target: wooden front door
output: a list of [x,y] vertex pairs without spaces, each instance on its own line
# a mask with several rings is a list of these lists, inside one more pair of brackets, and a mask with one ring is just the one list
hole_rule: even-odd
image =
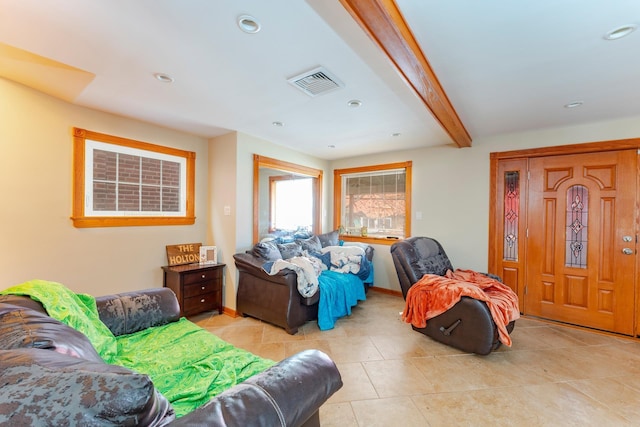
[[623,334],[634,335],[634,298],[636,250],[636,214],[637,150],[625,150],[594,153],[529,158],[528,209],[528,234],[526,250],[526,283],[524,311],[527,314]]

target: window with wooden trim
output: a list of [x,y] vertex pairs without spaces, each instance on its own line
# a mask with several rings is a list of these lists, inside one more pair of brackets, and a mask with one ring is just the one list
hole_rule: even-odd
[[195,153],[191,152],[94,132],[74,127],[74,171],[73,222],[76,227],[136,226],[147,225],[183,225],[195,223],[194,210]]
[[314,204],[314,178],[289,174],[269,177],[270,189],[270,232],[277,230],[304,230],[310,232],[312,231],[314,212],[313,208]]
[[411,174],[412,162],[405,162],[353,168],[334,170],[334,219],[335,227],[339,229],[342,237],[351,240],[373,241],[377,243],[381,241],[392,241],[410,236],[411,188]]
[[[273,209],[279,210],[273,201],[274,193],[273,187],[270,183],[269,177],[289,175],[292,179],[311,178],[311,206],[312,218],[311,233],[320,234],[321,230],[321,216],[323,171],[322,170],[283,161],[254,154],[253,183],[253,239],[255,244],[275,229],[274,219],[281,214]],[[296,225],[290,224],[294,230],[304,226],[300,224]],[[308,220],[304,220],[303,224],[307,224]],[[300,210],[299,206],[295,209]]]

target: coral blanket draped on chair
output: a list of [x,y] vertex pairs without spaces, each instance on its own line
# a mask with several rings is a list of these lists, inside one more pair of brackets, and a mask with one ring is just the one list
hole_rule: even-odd
[[462,270],[458,269],[454,271],[448,270],[445,277],[432,274],[426,274],[410,288],[407,294],[405,307],[402,318],[406,322],[418,328],[426,327],[427,320],[443,313],[452,307],[464,296],[486,302],[498,330],[500,342],[511,347],[511,339],[506,327],[510,322],[519,318],[518,297],[508,286],[483,274],[470,270]]

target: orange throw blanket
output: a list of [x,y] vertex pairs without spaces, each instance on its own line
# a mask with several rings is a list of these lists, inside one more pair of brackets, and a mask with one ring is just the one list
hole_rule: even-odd
[[511,288],[500,282],[475,271],[458,269],[454,273],[450,270],[446,272],[446,277],[432,274],[426,274],[410,288],[407,294],[405,307],[402,318],[406,322],[418,328],[426,328],[427,320],[445,312],[456,304],[463,295],[486,302],[498,330],[500,342],[511,347],[511,339],[506,327],[510,322],[519,318],[518,298]]

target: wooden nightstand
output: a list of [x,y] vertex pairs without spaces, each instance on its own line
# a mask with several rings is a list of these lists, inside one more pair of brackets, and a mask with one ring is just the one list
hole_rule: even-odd
[[170,288],[176,295],[180,305],[182,316],[191,316],[205,311],[209,311],[217,309],[221,315],[223,311],[222,300],[222,295],[223,275],[225,264],[213,264],[209,265],[191,264],[185,265],[163,266],[164,274],[164,286]]

